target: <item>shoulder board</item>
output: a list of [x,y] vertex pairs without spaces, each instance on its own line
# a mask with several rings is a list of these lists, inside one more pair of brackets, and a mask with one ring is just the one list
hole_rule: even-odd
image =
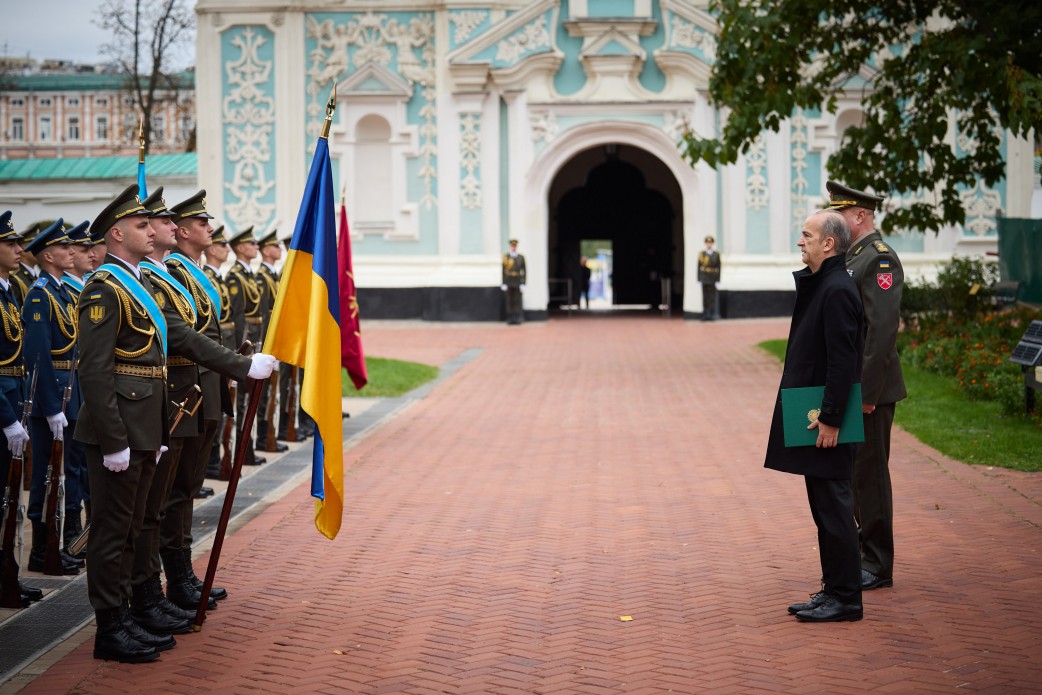
[[92,274],[88,282],[95,281],[103,282],[107,280],[110,274],[109,271],[103,271],[98,271]]
[[36,287],[42,288],[47,285],[47,279],[41,277],[34,282],[32,286],[34,288],[38,288]]
[[889,248],[881,241],[874,241],[873,244],[878,253],[890,253]]

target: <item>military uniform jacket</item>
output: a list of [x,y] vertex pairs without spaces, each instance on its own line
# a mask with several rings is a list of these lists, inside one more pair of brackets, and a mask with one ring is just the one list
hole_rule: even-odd
[[224,279],[216,268],[205,264],[203,271],[215,285],[221,300],[221,309],[218,321],[222,343],[226,347],[233,350],[238,350],[238,345],[235,341],[234,325],[231,315],[232,308],[227,286]]
[[[75,431],[75,440],[99,446],[104,455],[127,449],[159,451],[160,446],[168,442],[166,381],[162,374],[166,360],[155,325],[147,313],[119,282],[105,270],[94,273],[86,283],[78,305],[79,323],[80,381],[83,389],[85,406]],[[158,372],[158,378],[115,373],[116,365]],[[143,274],[139,282],[153,297],[157,291]],[[109,254],[105,263],[127,265]]]
[[77,335],[76,304],[69,290],[57,279],[46,273],[41,273],[41,277],[31,286],[22,309],[22,316],[25,327],[23,347],[27,368],[39,370],[32,412],[35,417],[53,415],[61,411],[64,390],[72,379],[70,399],[65,408],[65,416],[70,422],[77,419],[82,397],[79,381],[70,370],[72,361],[76,357]]
[[902,266],[896,253],[883,242],[878,232],[873,232],[855,243],[847,253],[846,266],[859,291],[863,305],[866,333],[862,385],[863,402],[873,405],[895,403],[907,396],[896,345],[900,319],[899,311],[904,281]]
[[703,249],[699,254],[698,259],[698,281],[702,284],[714,284],[720,280],[721,270],[721,261],[720,254],[714,250]]
[[261,289],[262,313],[264,320],[265,333],[270,320],[278,290],[280,279],[280,275],[264,263],[261,263],[256,275],[258,280],[258,284]]
[[505,253],[503,259],[502,284],[510,288],[518,288],[522,285],[526,284],[526,267],[524,255],[518,254],[513,256],[509,253]]
[[[23,332],[21,316],[13,279],[8,289],[0,288],[0,321],[2,325],[0,332],[0,371],[16,371],[24,368],[23,349]],[[21,419],[21,402],[24,398],[24,377],[13,374],[1,374],[0,379],[0,427],[6,427]]]
[[[220,343],[200,332],[200,322],[210,322],[202,318],[198,303],[194,312],[179,290],[149,268],[150,262],[146,260],[140,266],[144,275],[150,280],[155,290],[154,295],[167,321],[169,350],[167,382],[170,400],[179,403],[183,402],[200,382],[200,368],[212,369],[237,379],[245,379],[252,361],[223,348]],[[172,435],[185,437],[196,436],[202,431],[201,412],[204,418],[207,395],[204,388],[202,407],[192,416],[184,416]],[[214,389],[210,395],[210,400],[220,402],[219,390]],[[212,321],[213,307],[207,303],[207,310]],[[189,407],[195,399],[189,399]]]
[[19,306],[23,305],[29,290],[36,281],[37,277],[26,265],[20,264],[18,269],[10,274],[11,285],[17,299]]
[[230,298],[232,320],[237,340],[248,339],[259,349],[263,331],[262,290],[255,275],[241,261],[236,261],[226,274],[225,280]]

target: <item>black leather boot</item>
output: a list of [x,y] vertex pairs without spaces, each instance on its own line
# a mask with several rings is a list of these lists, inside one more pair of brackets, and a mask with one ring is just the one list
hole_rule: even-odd
[[157,599],[153,596],[150,585],[146,582],[133,588],[133,597],[131,605],[131,617],[136,624],[148,632],[158,636],[178,634],[185,634],[191,631],[191,626],[185,618],[175,618],[167,614],[159,608]]
[[153,647],[160,652],[169,650],[176,646],[176,641],[170,634],[156,634],[149,631],[144,628],[135,621],[131,613],[128,605],[124,604],[121,608],[121,615],[124,628],[131,637],[144,645]]
[[[189,581],[201,593],[204,583],[194,572],[191,555],[191,549],[183,549],[182,552]],[[211,586],[210,597],[216,600],[225,600],[228,596],[227,590],[221,587]]]
[[[28,565],[28,570],[35,572],[44,572],[48,532],[47,526],[44,522],[32,520],[32,541]],[[75,575],[79,573],[79,567],[83,566],[82,561],[75,560],[59,550],[62,562],[63,575]]]
[[[161,555],[167,579],[167,597],[170,602],[182,609],[196,612],[202,594],[191,582],[187,575],[186,564],[180,551],[170,553],[166,553]],[[207,610],[213,610],[217,609],[217,603],[213,596],[210,596],[207,603]]]
[[97,628],[93,656],[97,659],[113,660],[124,663],[141,663],[153,661],[159,658],[159,652],[154,647],[142,644],[130,636],[123,624],[121,607],[96,611],[96,618]]
[[187,621],[190,625],[194,620],[196,615],[195,610],[186,610],[179,607],[169,601],[163,593],[162,586],[159,573],[155,573],[152,577],[146,584],[151,595],[155,600],[157,605],[162,612],[173,618]]
[[29,602],[33,602],[42,600],[43,596],[42,590],[27,585],[19,581],[18,584],[21,597]]

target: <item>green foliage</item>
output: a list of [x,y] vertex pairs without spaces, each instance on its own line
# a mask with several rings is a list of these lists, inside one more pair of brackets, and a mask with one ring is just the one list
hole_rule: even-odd
[[[966,221],[959,192],[980,178],[993,186],[1005,172],[1000,125],[1022,136],[1042,121],[1042,4],[1001,0],[849,0],[841,4],[820,0],[713,0],[710,5],[719,20],[719,41],[709,87],[711,101],[730,112],[719,139],[685,134],[683,149],[690,162],[704,161],[714,167],[735,162],[765,130],[777,132],[797,108],[836,111],[836,93],[845,91],[862,99],[866,116],[860,125],[847,129],[842,144],[828,162],[829,175],[851,186],[883,193],[921,194],[927,200],[889,211],[881,223],[885,232],[897,229],[939,230],[944,224]],[[978,143],[972,152],[958,150],[950,145],[949,124]]]
[[368,382],[360,391],[356,389],[344,370],[342,370],[342,394],[346,397],[358,397],[391,398],[400,396],[436,378],[439,372],[437,367],[419,363],[382,358],[366,357],[366,363]]
[[963,323],[973,321],[979,316],[994,310],[994,292],[992,287],[999,279],[999,269],[996,263],[986,261],[978,257],[953,258],[941,268],[935,282],[924,280],[907,283],[903,290],[901,310],[902,319],[907,329],[934,322],[946,322],[952,319]]

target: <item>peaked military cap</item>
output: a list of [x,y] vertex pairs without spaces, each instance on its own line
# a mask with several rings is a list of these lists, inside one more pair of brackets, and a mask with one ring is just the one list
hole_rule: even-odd
[[21,233],[17,232],[14,227],[11,219],[12,215],[12,211],[5,211],[0,214],[0,241],[21,241],[23,237]]
[[206,209],[206,192],[204,188],[186,200],[171,207],[175,222],[187,218],[197,217],[208,219],[213,219]]
[[711,235],[709,235],[705,237],[704,241],[708,243],[715,243],[715,238]]
[[861,207],[875,211],[885,198],[850,188],[833,181],[827,181],[826,187],[830,195],[830,202],[825,209],[832,210],[840,210],[850,207]]
[[277,236],[277,230],[274,230],[269,233],[261,238],[258,243],[260,247],[271,246],[278,246],[281,242]]
[[27,245],[34,239],[41,229],[41,224],[38,222],[34,222],[21,232],[23,249]]
[[175,217],[175,213],[168,209],[166,202],[163,196],[163,187],[159,185],[142,203],[143,207],[148,211],[149,217]]
[[142,204],[138,195],[138,186],[135,184],[128,187],[121,193],[100,213],[91,226],[90,231],[92,241],[101,241],[112,227],[119,221],[129,216],[148,215],[148,211]]
[[58,218],[54,223],[39,233],[33,241],[25,246],[30,253],[36,254],[42,251],[46,248],[58,244],[68,244],[72,242],[67,235],[65,226],[62,218]]
[[72,244],[79,245],[93,245],[88,230],[90,225],[90,221],[84,221],[79,224],[67,230],[66,234]]
[[211,235],[211,242],[215,244],[228,244],[228,239],[226,238],[224,233],[225,229],[225,225],[221,225],[217,227]]
[[253,234],[254,227],[251,225],[229,239],[228,243],[233,246],[237,244],[251,242],[258,243]]

